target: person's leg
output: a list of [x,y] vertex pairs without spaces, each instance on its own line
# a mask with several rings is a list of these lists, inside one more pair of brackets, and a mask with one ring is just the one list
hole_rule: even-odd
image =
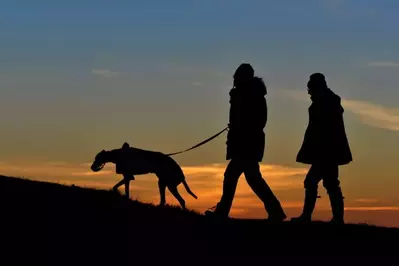
[[322,170],[323,176],[323,185],[326,189],[328,193],[332,210],[333,217],[331,221],[335,223],[342,224],[344,223],[344,203],[343,199],[344,199],[342,191],[340,186],[339,175],[339,169],[338,165],[325,165]]
[[226,169],[224,174],[223,187],[223,191],[221,199],[217,205],[214,212],[210,211],[206,211],[205,214],[210,215],[216,214],[219,216],[228,217],[233,201],[237,186],[239,178],[243,171],[242,165],[240,161],[232,159],[229,163]]
[[301,216],[291,219],[292,221],[297,222],[310,222],[316,203],[318,192],[318,183],[321,181],[322,177],[320,166],[316,165],[312,165],[309,170],[307,175],[304,181],[305,194],[303,210]]
[[246,161],[244,164],[244,172],[246,180],[249,185],[258,197],[260,199],[261,199],[269,216],[269,220],[285,220],[286,216],[282,207],[280,203],[265,180],[264,180],[260,171],[259,164],[257,161]]

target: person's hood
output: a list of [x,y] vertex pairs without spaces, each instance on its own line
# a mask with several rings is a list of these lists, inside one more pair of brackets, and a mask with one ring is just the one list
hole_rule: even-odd
[[341,105],[341,97],[334,93],[330,88],[325,88],[327,89],[323,89],[323,91],[316,95],[312,95],[310,99],[314,102],[318,102],[319,101],[324,102],[326,101],[332,103],[334,107],[335,106],[339,107],[340,110],[343,114],[344,110],[343,107]]
[[234,87],[234,88],[230,90],[230,96],[237,95],[237,94],[242,95],[262,96],[262,97],[266,95],[267,93],[267,89],[262,78],[256,77],[254,77],[249,83],[242,86],[242,88],[240,87]]
[[312,101],[324,100],[329,99],[327,100],[334,101],[339,103],[341,102],[341,98],[336,94],[329,88],[322,88],[324,89],[320,89],[320,92],[311,96]]

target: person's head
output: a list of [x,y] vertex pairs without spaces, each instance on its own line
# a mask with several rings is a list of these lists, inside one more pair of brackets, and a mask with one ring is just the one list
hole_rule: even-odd
[[254,70],[250,64],[246,63],[242,63],[236,70],[233,76],[235,85],[238,84],[243,83],[253,78],[254,76]]
[[307,84],[308,92],[311,95],[313,95],[318,92],[324,89],[328,88],[327,85],[327,83],[325,77],[322,73],[312,73],[314,74],[310,75],[309,80]]

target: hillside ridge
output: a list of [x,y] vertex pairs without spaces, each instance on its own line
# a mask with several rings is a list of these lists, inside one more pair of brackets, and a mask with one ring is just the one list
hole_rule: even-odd
[[[195,257],[195,262],[202,261],[212,265],[230,263],[236,263],[238,259],[253,261],[275,259],[283,256],[286,262],[296,262],[305,256],[311,258],[315,256],[338,259],[343,258],[356,258],[356,262],[369,263],[371,258],[385,259],[396,255],[399,236],[399,229],[365,225],[350,224],[342,226],[334,226],[324,222],[315,222],[309,225],[296,225],[286,222],[277,225],[269,224],[263,220],[246,219],[213,220],[195,211],[182,211],[179,207],[169,206],[163,208],[150,204],[127,199],[121,195],[110,191],[44,182],[12,177],[0,176],[0,200],[2,204],[2,219],[5,236],[0,238],[2,243],[11,252],[5,254],[31,254],[31,256],[17,256],[12,259],[28,259],[30,264],[36,257],[40,260],[52,261],[52,265],[70,264],[79,265],[102,265],[109,262],[132,263],[137,259],[166,263],[171,256],[182,256]],[[216,259],[209,260],[209,255]]]

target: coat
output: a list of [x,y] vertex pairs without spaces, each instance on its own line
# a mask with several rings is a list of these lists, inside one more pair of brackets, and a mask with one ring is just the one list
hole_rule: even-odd
[[330,90],[327,87],[325,90],[321,90],[319,94],[311,97],[312,103],[308,110],[309,116],[309,123],[305,133],[302,145],[297,155],[296,161],[305,164],[324,164],[345,165],[349,163],[353,160],[345,130],[343,116],[344,110],[341,104],[341,98]]
[[266,87],[262,79],[254,76],[251,81],[244,85],[238,86],[231,89],[230,94],[229,129],[227,136],[227,146],[226,159],[228,160],[236,158],[239,159],[262,161],[265,147],[265,137],[264,130],[267,120],[267,105],[265,96],[267,93]]

